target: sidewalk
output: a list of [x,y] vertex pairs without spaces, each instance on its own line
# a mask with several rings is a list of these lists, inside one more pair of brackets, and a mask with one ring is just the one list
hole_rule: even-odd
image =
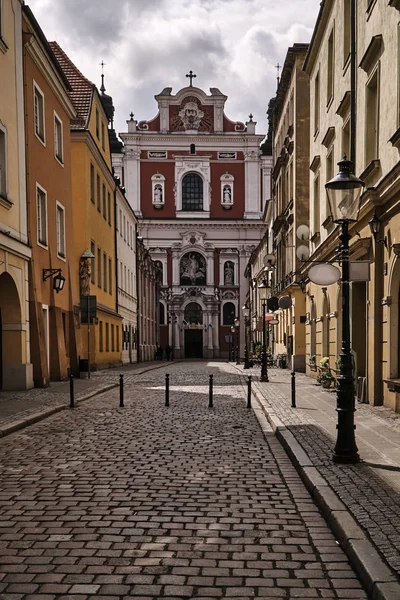
[[[69,407],[70,401],[70,384],[68,380],[61,382],[52,382],[48,388],[35,388],[25,391],[0,391],[0,437],[7,435]],[[91,379],[74,379],[74,391],[75,403],[82,401],[119,386],[119,374],[123,372],[125,380],[129,380],[130,375],[135,376],[147,371],[165,366],[165,361],[150,361],[152,362],[130,364],[113,368],[91,372]]]
[[268,369],[269,383],[260,383],[259,378],[259,368],[244,370],[242,364],[238,368],[245,375],[253,375],[253,392],[277,435],[287,450],[311,493],[330,524],[335,534],[369,589],[375,585],[373,598],[400,598],[399,576],[400,572],[400,415],[384,407],[372,407],[367,404],[357,404],[355,413],[356,437],[361,463],[356,465],[337,465],[332,462],[332,453],[336,437],[336,392],[323,390],[313,379],[296,372],[296,408],[291,408],[291,370]]

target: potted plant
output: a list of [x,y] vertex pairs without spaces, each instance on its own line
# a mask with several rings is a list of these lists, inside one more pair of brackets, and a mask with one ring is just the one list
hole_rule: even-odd
[[329,389],[334,381],[334,377],[333,376],[329,370],[324,370],[319,373],[319,374],[317,378],[317,382],[325,389]]
[[320,367],[323,369],[329,369],[329,357],[322,357],[320,361]]
[[316,371],[316,355],[310,355],[309,360],[309,365],[311,370]]

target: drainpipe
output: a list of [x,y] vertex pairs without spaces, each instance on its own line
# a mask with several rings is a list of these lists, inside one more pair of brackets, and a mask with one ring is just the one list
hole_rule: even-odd
[[350,39],[350,98],[350,155],[349,159],[353,162],[354,167],[353,168],[354,174],[356,171],[355,165],[356,157],[356,67],[356,0],[350,0],[351,4],[350,9]]

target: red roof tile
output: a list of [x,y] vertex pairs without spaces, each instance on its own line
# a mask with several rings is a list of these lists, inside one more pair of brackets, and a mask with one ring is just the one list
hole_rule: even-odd
[[78,130],[87,128],[90,115],[91,103],[95,85],[91,82],[79,71],[66,54],[60,47],[57,42],[50,42],[50,46],[67,78],[70,84],[72,89],[69,93],[72,102],[77,113],[76,118],[71,121],[71,129]]

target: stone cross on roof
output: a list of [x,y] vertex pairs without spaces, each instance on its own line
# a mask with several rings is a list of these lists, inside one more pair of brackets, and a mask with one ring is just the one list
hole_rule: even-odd
[[193,87],[192,83],[192,79],[195,78],[196,78],[196,73],[195,75],[191,69],[189,72],[190,73],[185,75],[187,76],[185,77],[190,78],[190,87]]

